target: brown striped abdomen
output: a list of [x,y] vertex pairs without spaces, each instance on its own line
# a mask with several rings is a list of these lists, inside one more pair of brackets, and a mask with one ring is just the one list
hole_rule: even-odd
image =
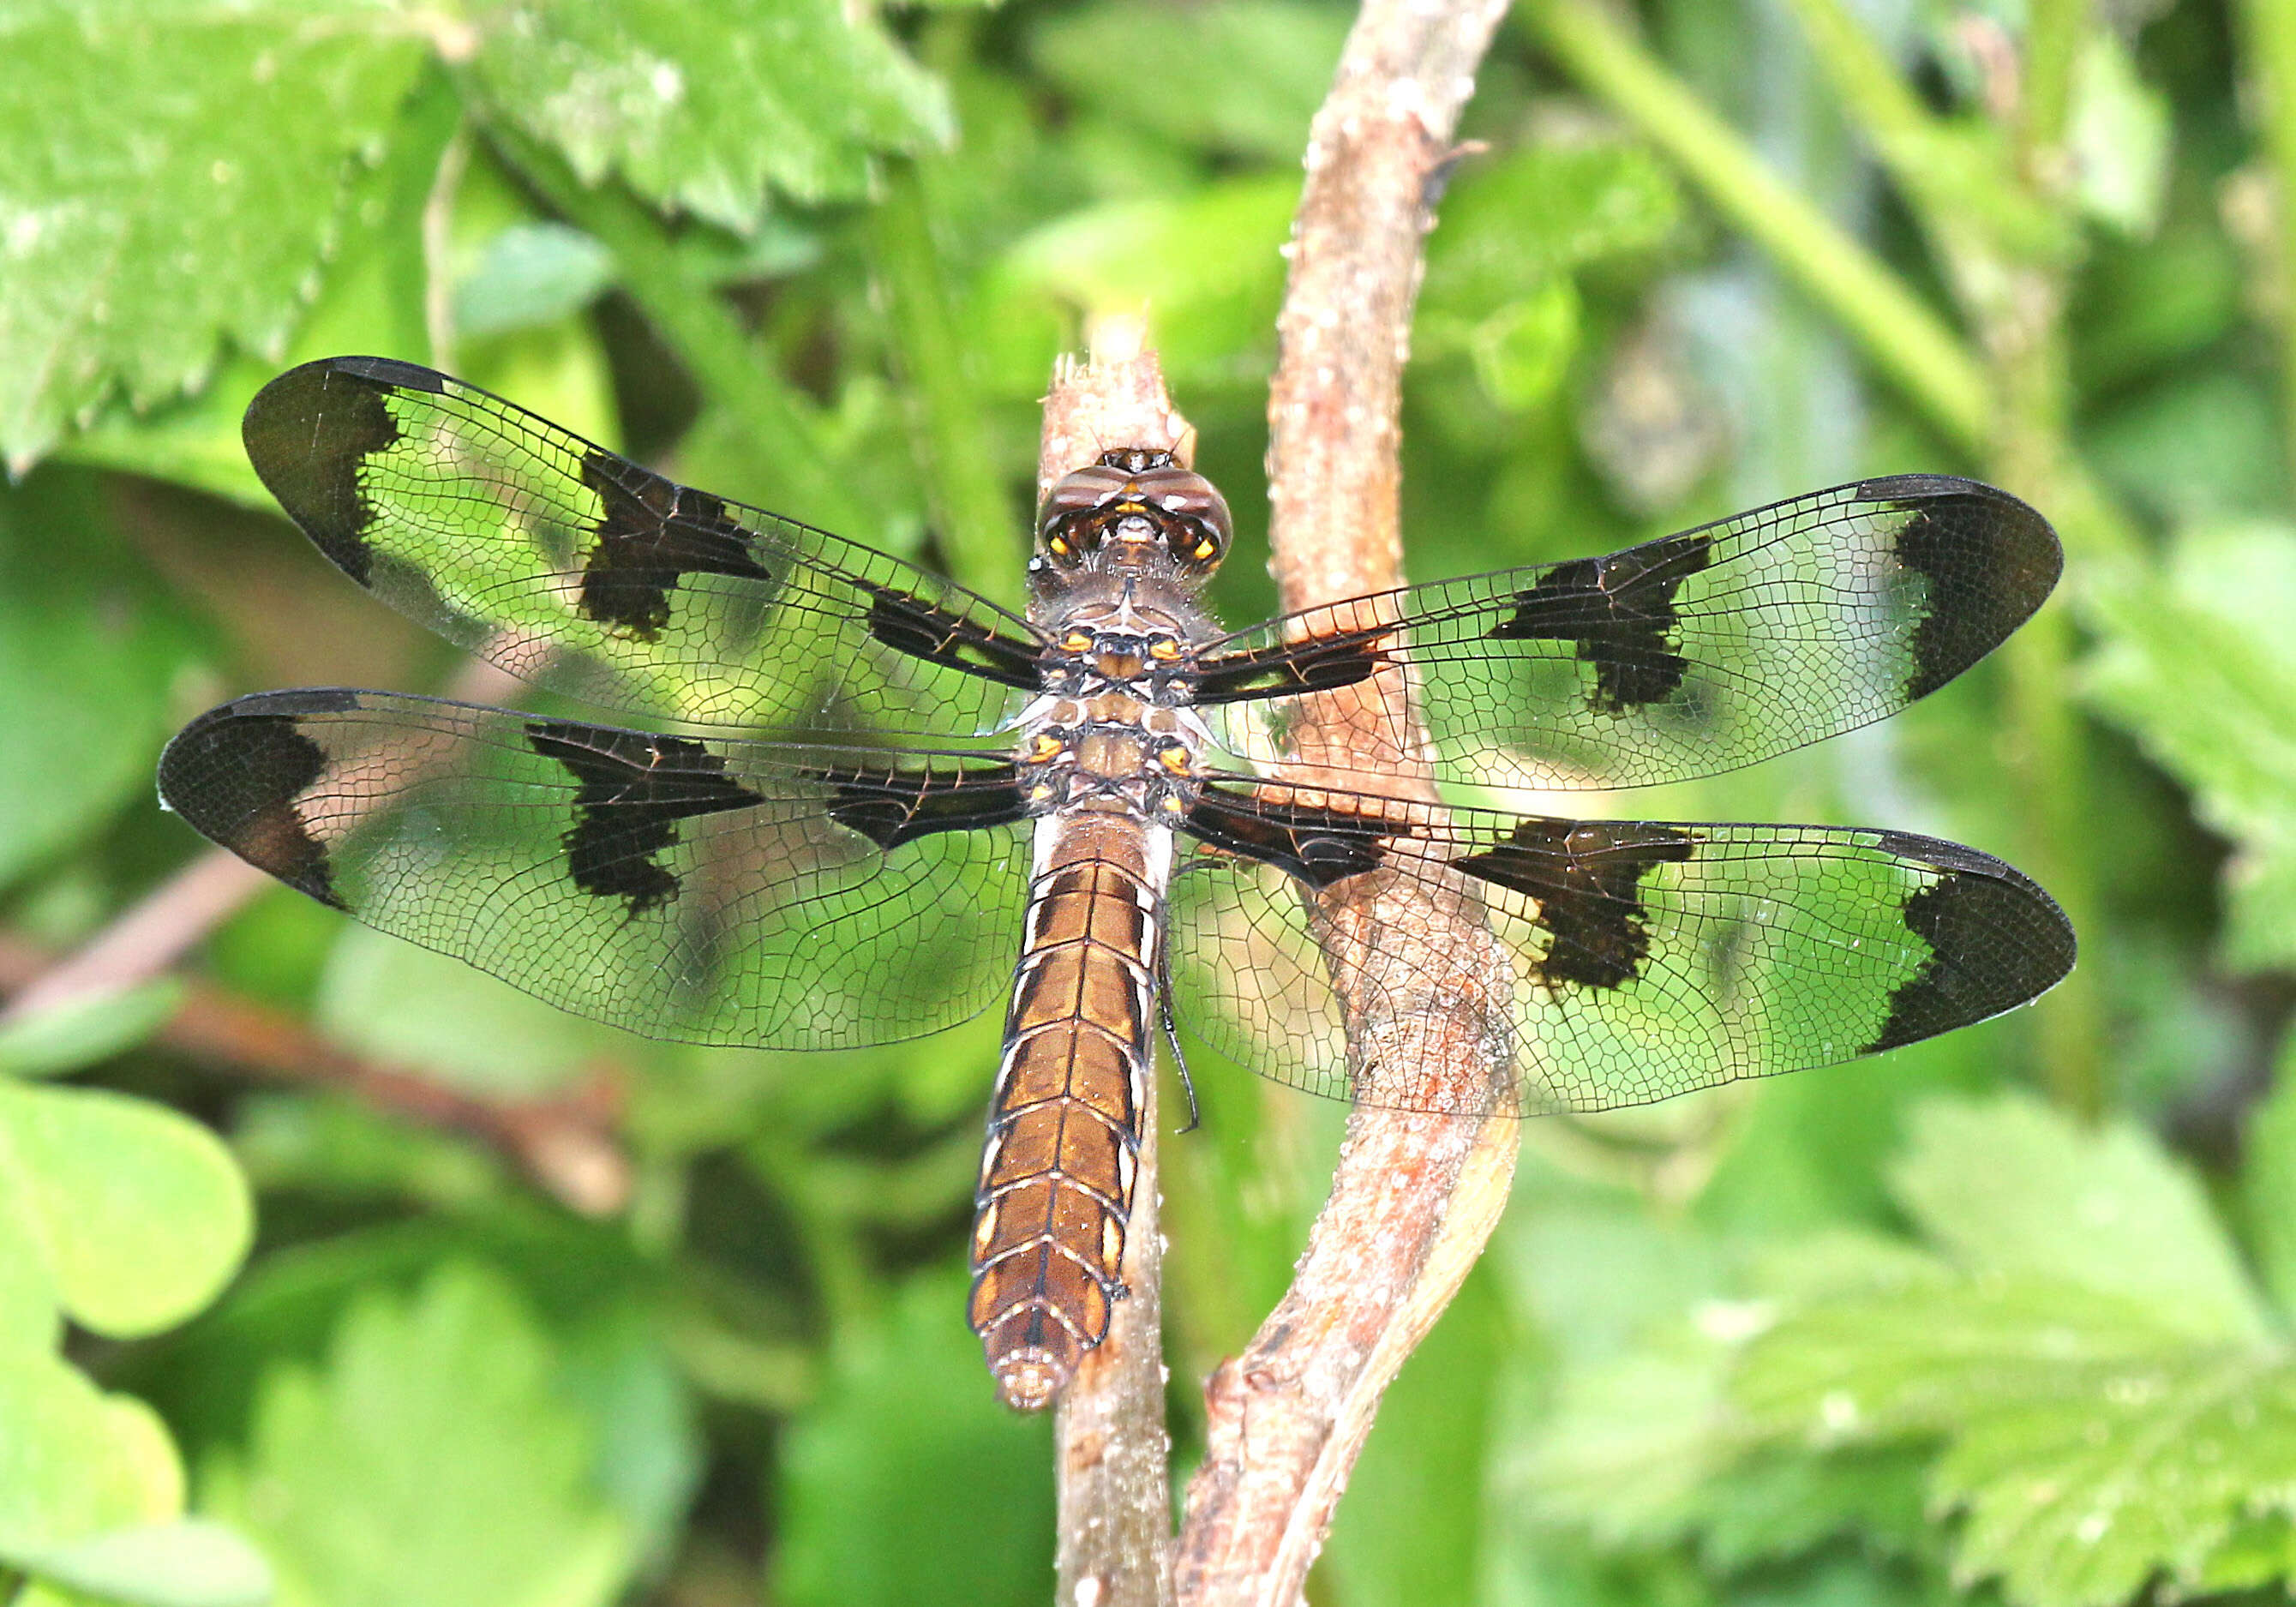
[[1119,1271],[1136,1168],[1141,1108],[1152,1054],[1152,1022],[1158,919],[1169,860],[1169,833],[1121,813],[1092,813],[1042,821],[1028,937],[1017,972],[977,1201],[970,1316],[1004,1401],[1022,1410],[1044,1406],[1108,1330],[1111,1303],[1124,1293]]

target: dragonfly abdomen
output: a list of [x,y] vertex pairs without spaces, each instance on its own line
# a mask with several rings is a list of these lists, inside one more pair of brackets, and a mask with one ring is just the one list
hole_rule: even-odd
[[1111,1303],[1125,1293],[1119,1269],[1137,1165],[1141,1113],[1152,1057],[1153,995],[1160,906],[1170,863],[1170,833],[1122,811],[1094,811],[1040,819],[1026,943],[1018,966],[977,1201],[970,1322],[980,1337],[1002,1398],[1027,1410],[1045,1406],[1108,1330]]

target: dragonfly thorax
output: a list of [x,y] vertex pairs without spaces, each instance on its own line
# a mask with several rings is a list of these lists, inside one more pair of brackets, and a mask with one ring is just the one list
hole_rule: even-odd
[[1052,697],[1039,702],[1027,724],[1016,759],[1023,799],[1037,813],[1082,808],[1114,809],[1150,820],[1173,820],[1184,816],[1197,794],[1196,754],[1205,739],[1199,722],[1185,709],[1155,704],[1126,693],[1105,692],[1088,697]]

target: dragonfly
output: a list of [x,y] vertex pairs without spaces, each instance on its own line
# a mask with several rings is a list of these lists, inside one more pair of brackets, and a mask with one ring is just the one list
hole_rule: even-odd
[[[1043,495],[1021,612],[895,557],[789,518],[680,485],[472,385],[400,360],[346,356],[291,369],[253,399],[242,435],[258,475],[329,561],[381,602],[556,698],[546,714],[342,687],[265,692],[223,703],[182,730],[160,760],[162,801],[208,838],[319,902],[582,1014],[654,1037],[778,1049],[876,1045],[944,1029],[1003,1001],[1006,1019],[978,1188],[968,1315],[1002,1400],[1041,1408],[1104,1337],[1117,1300],[1154,1050],[1176,1030],[1283,1085],[1358,1103],[1487,1117],[1597,1111],[1886,1051],[1992,1017],[2038,997],[2072,967],[2074,931],[2045,890],[1977,849],[1891,829],[1559,818],[1487,806],[1539,789],[1611,789],[1718,774],[1882,719],[1946,684],[1997,646],[2045,601],[2062,565],[2050,524],[2015,496],[1969,480],[1915,473],[1843,484],[1602,556],[1402,587],[1226,630],[1202,598],[1234,537],[1221,493],[1168,452],[1119,445]],[[1349,1062],[1349,1032],[1437,988],[1472,941],[1503,962],[1494,1011],[1502,1061],[1474,1086]],[[1484,803],[1437,807],[1388,764],[1318,750],[1310,787],[1296,767],[1319,700],[1400,670],[1415,701],[1425,772]],[[1445,901],[1469,936],[1357,947],[1343,980],[1325,956],[1318,911],[1372,887]],[[636,717],[624,725],[563,717],[565,698]]]

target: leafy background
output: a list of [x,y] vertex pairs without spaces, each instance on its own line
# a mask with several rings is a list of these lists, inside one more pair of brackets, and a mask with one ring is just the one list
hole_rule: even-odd
[[[89,941],[150,953],[147,896],[198,944],[176,976],[14,1015],[0,1031],[0,1588],[28,1603],[495,1604],[1041,1602],[1051,1591],[1048,1428],[996,1410],[961,1314],[963,1237],[995,1022],[885,1052],[815,1057],[691,1051],[592,1029],[282,892],[224,888],[184,930],[199,847],[152,807],[152,765],[176,725],[229,693],[309,682],[441,690],[466,670],[342,584],[267,505],[237,447],[238,413],[283,364],[340,350],[430,360],[701,483],[929,560],[1013,595],[1041,387],[1091,313],[1150,306],[1177,390],[1245,529],[1218,601],[1233,619],[1264,612],[1261,410],[1300,150],[1349,17],[1323,0],[1027,0],[863,16],[831,0],[8,2],[0,18],[0,980],[12,991]],[[1500,34],[1431,249],[1406,410],[1409,567],[1421,578],[1595,551],[1841,479],[1921,469],[1995,478],[2057,520],[2070,555],[2061,599],[1993,661],[1890,725],[1732,778],[1613,800],[1637,814],[1879,823],[1971,840],[2034,870],[2079,922],[2082,969],[2038,1010],[1887,1058],[1611,1118],[1529,1123],[1519,1190],[1490,1253],[1391,1393],[1310,1589],[1316,1603],[1816,1607],[1973,1597],[2027,1607],[2283,1593],[2296,1566],[2296,514],[2289,484],[2296,331],[2296,10],[2277,0],[1524,0]],[[1185,1466],[1201,1378],[1280,1291],[1330,1164],[1337,1109],[1207,1067],[1202,1130],[1166,1144],[1174,1417]]]

